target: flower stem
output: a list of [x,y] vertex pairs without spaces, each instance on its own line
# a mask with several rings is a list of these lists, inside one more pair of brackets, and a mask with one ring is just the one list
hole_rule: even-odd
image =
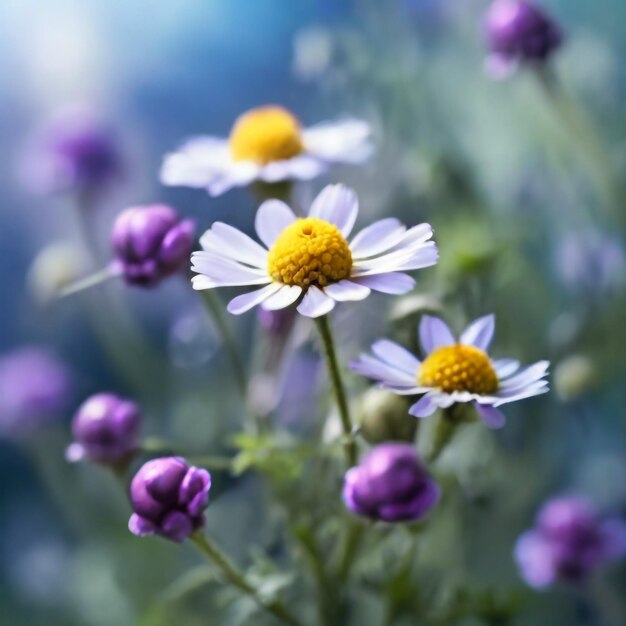
[[341,560],[339,566],[339,576],[342,581],[346,581],[349,577],[350,571],[358,550],[365,527],[353,520],[351,520],[346,530],[346,533]]
[[546,65],[535,69],[535,75],[543,93],[571,139],[578,144],[580,156],[585,160],[592,174],[593,181],[597,186],[602,198],[613,208],[621,209],[621,200],[624,190],[622,184],[617,178],[615,165],[606,146],[586,113],[566,91],[563,87],[556,73]]
[[450,407],[441,410],[436,427],[430,451],[427,457],[428,463],[434,463],[439,457],[452,438],[457,428],[459,422],[455,410],[455,404]]
[[200,532],[195,532],[190,538],[201,553],[220,570],[227,582],[243,593],[251,597],[258,605],[266,610],[282,622],[291,626],[300,626],[300,622],[291,614],[280,600],[276,599],[269,600],[262,597],[256,588],[248,582],[243,574],[221,551],[213,542]]
[[226,349],[229,354],[239,388],[245,398],[247,391],[247,379],[246,370],[240,355],[230,321],[225,314],[223,304],[216,292],[211,289],[206,289],[201,292],[206,309],[214,322],[224,342]]
[[320,317],[316,318],[316,322],[323,346],[327,367],[333,388],[345,438],[344,449],[347,464],[350,468],[355,465],[357,461],[357,451],[355,443],[352,438],[352,426],[346,394],[342,379],[334,343],[328,314]]

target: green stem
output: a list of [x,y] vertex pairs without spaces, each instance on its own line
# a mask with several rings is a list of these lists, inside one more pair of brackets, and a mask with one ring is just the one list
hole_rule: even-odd
[[334,343],[329,319],[328,315],[324,315],[315,319],[322,343],[326,361],[327,367],[332,384],[345,438],[344,449],[346,460],[348,467],[354,466],[357,461],[357,451],[355,443],[352,437],[352,424],[350,416],[347,398],[342,379]]
[[452,438],[455,432],[459,422],[455,412],[455,404],[450,407],[441,410],[436,427],[432,444],[431,449],[427,457],[428,463],[434,463],[439,457]]
[[216,292],[212,289],[206,289],[201,292],[204,303],[212,319],[216,325],[231,359],[232,366],[241,392],[245,398],[247,391],[247,380],[246,369],[241,358],[230,321],[225,313],[223,304]]
[[578,144],[578,151],[589,167],[595,184],[607,203],[614,208],[621,209],[620,200],[622,196],[623,188],[617,177],[615,167],[608,150],[586,113],[564,89],[555,72],[547,66],[540,66],[535,71],[535,75],[546,98],[563,125],[569,137]]
[[364,530],[363,525],[351,520],[347,528],[343,551],[339,567],[339,576],[342,581],[347,581],[362,538]]
[[300,626],[300,622],[290,613],[281,601],[277,599],[267,600],[260,595],[257,589],[246,580],[243,574],[221,551],[216,545],[200,532],[195,532],[190,538],[202,554],[220,570],[227,582],[228,582],[244,594],[249,596],[261,607],[273,615],[282,622],[291,626]]

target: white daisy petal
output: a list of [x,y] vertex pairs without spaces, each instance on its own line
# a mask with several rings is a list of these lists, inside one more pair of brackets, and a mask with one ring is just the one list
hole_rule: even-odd
[[225,257],[221,257],[215,254],[204,251],[198,251],[193,253],[191,258],[192,266],[192,270],[207,277],[215,283],[215,286],[238,286],[262,284],[269,283],[271,279],[264,270],[256,269],[245,266]]
[[491,361],[499,381],[511,375],[518,370],[520,366],[520,361],[513,359],[508,359],[498,359]]
[[229,302],[227,306],[228,312],[235,315],[241,314],[260,304],[281,289],[282,285],[278,283],[272,283],[258,290],[247,293],[236,297]]
[[427,315],[424,315],[420,321],[419,330],[420,342],[426,354],[428,354],[438,347],[456,344],[453,334],[445,322],[439,318]]
[[[210,245],[211,250],[218,251],[237,261],[245,263],[254,267],[263,268],[267,268],[267,251],[260,245],[247,235],[235,228],[227,224],[220,222],[215,222],[206,234],[208,239],[201,238],[200,242],[205,249]],[[213,234],[213,241],[209,244],[209,240]]]
[[403,371],[415,378],[417,371],[420,366],[420,361],[410,352],[395,342],[386,339],[382,339],[375,342],[372,346],[372,352],[385,363]]
[[356,260],[353,265],[354,269],[353,274],[356,276],[361,276],[399,271],[420,269],[434,265],[438,259],[438,250],[434,242],[427,242],[404,248],[404,247],[384,255],[364,260]]
[[350,244],[350,248],[354,259],[361,259],[376,255],[386,251],[397,244],[403,237],[406,231],[406,227],[395,218],[387,218],[375,222],[361,230],[354,238]]
[[307,291],[301,303],[297,308],[298,312],[307,317],[316,318],[328,313],[335,307],[335,301],[330,297],[324,294],[319,288],[312,286]]
[[431,239],[433,235],[433,227],[428,223],[421,223],[407,230],[404,237],[398,245],[398,247],[403,247],[423,243]]
[[235,187],[247,186],[258,178],[259,170],[259,166],[254,162],[243,162],[232,163],[228,169],[217,175],[206,185],[206,189],[209,194],[214,197],[221,195],[226,192]]
[[304,154],[287,160],[272,162],[262,167],[259,173],[259,178],[264,181],[269,183],[292,179],[305,180],[310,180],[318,176],[327,170],[327,165],[316,158],[309,155]]
[[506,424],[506,419],[502,412],[493,406],[479,403],[475,403],[474,405],[481,419],[489,428],[496,429],[502,428]]
[[262,242],[269,248],[273,245],[277,238],[287,226],[296,221],[296,217],[291,209],[284,202],[275,199],[264,202],[258,209],[255,220],[255,228],[258,235]]
[[416,395],[428,393],[432,391],[432,388],[417,386],[396,385],[388,384],[382,384],[381,388],[391,391],[396,394],[401,395]]
[[385,385],[393,385],[409,387],[415,385],[415,376],[382,362],[376,358],[366,354],[361,354],[358,360],[350,363],[350,368],[364,376],[381,382]]
[[285,308],[291,305],[298,299],[302,292],[302,288],[296,285],[290,286],[285,284],[280,290],[271,296],[261,304],[262,308],[266,310],[277,310]]
[[512,395],[497,397],[493,403],[494,406],[499,406],[503,404],[509,403],[546,393],[549,391],[547,381],[541,381]]
[[501,382],[500,387],[503,390],[517,387],[520,385],[525,385],[538,380],[546,375],[549,365],[549,361],[541,361],[524,368],[509,378]]
[[491,314],[473,321],[460,336],[460,344],[471,345],[483,351],[487,351],[493,337],[495,326],[495,316]]
[[362,300],[368,296],[371,292],[369,288],[365,286],[345,279],[324,287],[324,293],[339,302],[346,301],[357,301]]
[[422,418],[428,417],[434,413],[438,407],[434,399],[430,394],[425,395],[409,408],[409,414],[415,417]]
[[199,290],[211,289],[218,286],[214,281],[205,276],[201,275],[198,275],[191,278],[191,280],[193,289],[198,291]]
[[412,290],[415,286],[415,280],[410,276],[403,273],[392,272],[388,273],[357,277],[352,279],[356,283],[366,286],[373,290],[388,294],[397,295],[404,294]]
[[373,150],[369,142],[370,128],[366,122],[354,119],[347,119],[331,122],[325,122],[304,130],[302,134],[305,147],[307,151],[327,161],[334,162],[359,163],[368,158]]
[[345,238],[349,235],[355,223],[358,213],[358,199],[355,191],[341,184],[335,185],[328,185],[320,192],[313,202],[309,212],[309,216],[318,218],[336,225]]

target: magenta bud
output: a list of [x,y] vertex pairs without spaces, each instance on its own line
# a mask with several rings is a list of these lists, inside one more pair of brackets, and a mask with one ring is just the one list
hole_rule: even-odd
[[195,223],[191,220],[181,220],[176,211],[167,205],[157,204],[128,208],[118,216],[113,227],[112,240],[115,255],[114,268],[120,271],[127,283],[142,286],[152,286],[157,284],[163,279],[179,271],[188,264],[195,236]]
[[206,470],[188,465],[185,460],[179,457],[164,457],[148,461],[138,471],[132,481],[130,491],[130,498],[134,512],[129,521],[129,529],[134,535],[143,536],[157,534],[176,542],[181,542],[204,524],[204,511],[208,505],[208,501],[211,484],[211,476]]

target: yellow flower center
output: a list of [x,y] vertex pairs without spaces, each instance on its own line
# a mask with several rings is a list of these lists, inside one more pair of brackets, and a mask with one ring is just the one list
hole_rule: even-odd
[[477,394],[486,395],[493,393],[498,389],[498,378],[489,358],[485,352],[473,346],[458,344],[451,346],[441,347],[433,350],[423,362],[417,373],[418,385],[438,388],[449,393],[456,391],[464,391]]
[[352,256],[348,243],[336,226],[319,218],[309,217],[297,221],[285,228],[276,240],[268,254],[268,272],[274,280],[289,285],[295,285],[305,288],[311,285],[323,286],[350,277],[352,265]]
[[232,157],[236,161],[251,161],[264,165],[271,162],[289,159],[302,153],[304,149],[298,120],[289,112],[281,107],[275,106],[265,106],[252,109],[238,117],[231,131],[229,140]]

